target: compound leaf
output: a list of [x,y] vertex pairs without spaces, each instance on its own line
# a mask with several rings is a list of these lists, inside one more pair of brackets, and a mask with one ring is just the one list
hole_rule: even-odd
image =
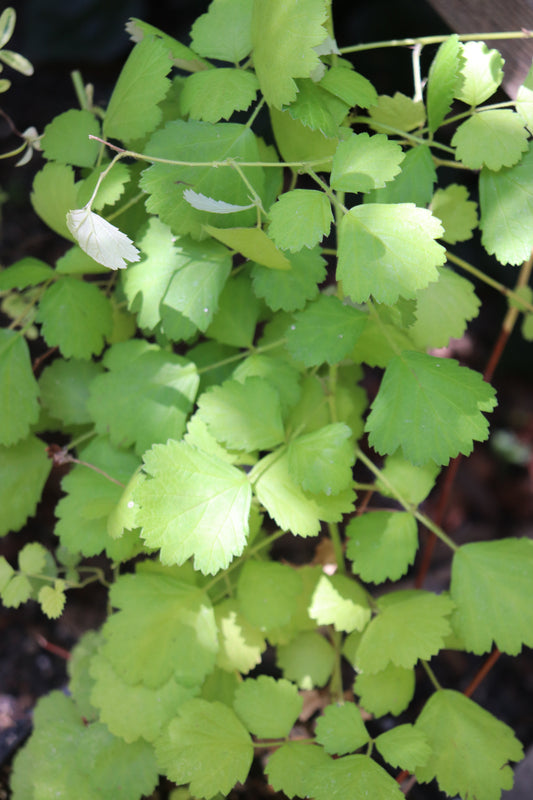
[[181,564],[194,555],[194,567],[204,574],[213,574],[228,566],[232,559],[243,552],[248,533],[248,521],[251,499],[251,487],[245,474],[237,468],[218,458],[197,450],[187,444],[169,440],[166,445],[155,445],[144,457],[147,479],[139,484],[133,498],[139,505],[137,520],[142,527],[141,534],[150,547],[161,547],[161,562],[168,564]]
[[464,62],[461,45],[457,35],[453,34],[440,46],[430,67],[427,84],[427,104],[428,126],[432,134],[437,130],[450,110],[454,96],[462,82],[461,68]]
[[489,50],[485,43],[472,41],[461,44],[461,54],[463,61],[461,68],[462,81],[458,86],[455,93],[455,97],[473,107],[479,105],[489,98],[497,90],[503,79],[503,59],[500,53],[494,49]]
[[330,705],[325,708],[323,714],[318,718],[315,731],[316,739],[330,755],[344,755],[360,748],[369,741],[370,736],[365,726],[359,710],[354,703],[347,702],[342,705]]
[[461,693],[450,690],[438,690],[431,696],[418,718],[415,728],[424,733],[431,748],[431,754],[425,765],[418,766],[415,771],[417,779],[424,783],[436,778],[440,788],[450,796],[474,797],[478,800],[499,800],[502,789],[511,789],[513,781],[513,772],[507,761],[521,760],[524,751],[510,728]]
[[272,310],[277,311],[281,309],[285,311],[291,311],[303,308],[307,300],[311,300],[317,296],[319,290],[317,285],[324,280],[326,273],[326,264],[320,253],[319,247],[310,250],[287,255],[287,259],[290,265],[290,270],[284,271],[268,269],[258,263],[254,264],[251,273],[254,293],[258,297],[263,299]]
[[232,63],[237,63],[248,56],[252,47],[251,30],[253,0],[213,0],[210,5],[208,11],[197,18],[191,29],[192,49],[202,56]]
[[482,412],[492,410],[496,404],[494,389],[483,380],[480,374],[458,364],[452,359],[439,359],[423,353],[405,351],[390,361],[366,424],[370,443],[378,452],[392,454],[400,447],[406,458],[414,464],[421,465],[431,460],[442,466],[461,452],[468,456],[472,451],[474,441],[484,441],[488,435],[488,423]]
[[343,217],[339,230],[339,243],[337,279],[342,281],[344,291],[357,303],[365,302],[372,295],[378,303],[394,304],[400,296],[412,299],[419,290],[438,278],[437,268],[446,261],[445,249],[434,240],[443,234],[441,223],[427,209],[419,208],[412,203],[392,204],[371,203],[354,207]]
[[533,589],[533,544],[527,539],[510,538],[501,541],[477,542],[460,547],[454,556],[452,570],[451,595],[457,607],[452,619],[453,626],[470,651],[479,654],[490,651],[494,642],[501,651],[515,655],[520,652],[523,645],[533,647],[533,611],[530,600]]
[[33,435],[9,447],[0,446],[0,506],[2,510],[0,521],[0,536],[19,529],[23,526],[29,516],[34,514],[51,467],[51,462],[47,457],[44,443]]
[[348,558],[352,560],[352,570],[366,582],[380,583],[388,579],[397,580],[407,572],[409,566],[413,563],[418,547],[417,525],[413,516],[406,512],[375,511],[352,519],[348,524],[346,532],[348,538],[346,552]]
[[235,111],[245,111],[255,99],[259,86],[257,79],[254,73],[241,69],[220,68],[211,70],[204,70],[194,73],[186,78],[180,96],[181,111],[193,119],[214,123],[229,119]]
[[0,404],[2,411],[0,418],[0,444],[5,445],[11,445],[28,435],[31,425],[37,421],[39,414],[38,396],[39,392],[38,385],[33,374],[28,346],[25,339],[20,333],[5,329],[0,331]]
[[158,762],[170,779],[179,784],[189,783],[191,793],[197,798],[211,798],[218,792],[226,795],[236,783],[245,781],[252,762],[254,750],[250,736],[232,709],[217,701],[211,702],[201,699],[192,699],[181,706],[177,715],[156,743],[156,754]]
[[511,167],[519,161],[523,152],[528,149],[528,133],[520,116],[515,112],[509,109],[497,109],[474,114],[458,127],[452,139],[451,144],[456,147],[456,158],[472,169],[479,169],[483,166],[497,172],[502,167]]
[[383,133],[372,136],[366,133],[352,135],[349,139],[339,143],[333,159],[331,179],[331,185],[335,190],[355,193],[364,192],[383,187],[387,182],[392,180],[401,170],[400,165],[404,158],[404,153],[398,144],[389,140]]
[[303,247],[312,248],[320,242],[329,232],[333,217],[330,201],[324,193],[314,190],[296,189],[281,195],[269,210],[270,224],[268,231],[269,235],[280,248],[294,252],[300,251]]
[[53,121],[45,127],[41,145],[46,158],[64,164],[70,164],[81,167],[92,167],[98,155],[100,144],[96,141],[89,139],[89,135],[100,136],[100,124],[90,111],[79,109],[71,109],[55,117]]
[[336,297],[322,294],[305,309],[294,316],[294,320],[287,332],[287,347],[292,357],[307,367],[316,366],[325,362],[335,364],[341,361],[353,348],[367,323],[367,314],[344,303]]
[[277,680],[269,676],[263,675],[255,679],[245,679],[238,687],[235,693],[234,706],[235,711],[251,733],[261,738],[284,738],[288,736],[302,709],[303,701],[295,685],[284,679]]

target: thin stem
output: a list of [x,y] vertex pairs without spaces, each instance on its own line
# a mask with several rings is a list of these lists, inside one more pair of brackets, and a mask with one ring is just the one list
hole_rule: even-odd
[[252,125],[265,103],[264,97],[262,98],[250,116],[248,120],[245,125],[246,127],[251,128]]
[[211,581],[202,588],[202,591],[207,593],[220,581],[225,580],[229,572],[240,566],[251,557],[266,547],[270,546],[275,541],[285,535],[286,531],[280,530],[263,540],[253,547],[245,551],[245,553],[239,558],[233,561],[225,570],[214,577],[212,581]]
[[473,275],[502,294],[516,302],[521,308],[519,310],[533,312],[533,304],[527,301],[514,291],[505,286],[484,273],[466,261],[458,257],[447,251],[446,256],[447,260],[455,264],[460,267],[465,271]]
[[[360,52],[375,49],[380,49],[392,47],[409,47],[419,44],[423,45],[440,44],[449,39],[449,34],[445,35],[435,35],[413,38],[387,40],[344,47],[340,49],[341,54]],[[486,40],[499,40],[531,38],[533,35],[533,31],[526,29],[520,31],[502,32],[485,32],[479,33],[463,34],[458,36],[459,41]]]
[[348,210],[341,201],[340,202],[335,193],[312,169],[308,168],[306,171],[307,173],[320,187],[334,206],[335,209],[340,209],[344,214],[348,212]]
[[[391,133],[420,145],[424,145],[433,148],[437,148],[452,154],[455,154],[455,150],[451,147],[432,140],[428,140],[400,129],[386,124],[386,123],[380,121],[375,124],[380,126],[379,128]],[[370,117],[360,116],[355,116],[350,118],[352,122],[357,122],[369,125],[373,122]]]
[[201,368],[196,371],[199,375],[209,371],[243,359],[252,354],[259,354],[278,347],[286,343],[286,338],[281,339],[266,345],[258,347],[253,347],[214,363]]
[[116,210],[112,213],[107,215],[106,218],[109,222],[114,219],[123,213],[136,204],[140,200],[145,196],[145,192],[140,192],[123,205]]
[[75,70],[71,72],[71,77],[74,87],[77,99],[81,109],[84,110],[90,110],[90,106],[81,74],[79,70]]
[[333,646],[335,651],[335,661],[333,670],[329,685],[330,694],[333,702],[340,703],[344,703],[344,699],[342,685],[341,658],[342,638],[342,634],[332,629],[331,633]]
[[422,666],[429,678],[431,682],[437,691],[442,688],[439,683],[434,673],[430,667],[428,662],[422,660],[421,663]]

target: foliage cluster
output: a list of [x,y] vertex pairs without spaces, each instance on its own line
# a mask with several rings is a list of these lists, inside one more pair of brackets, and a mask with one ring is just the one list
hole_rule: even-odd
[[[110,613],[101,630],[84,635],[69,661],[69,694],[54,692],[37,704],[34,734],[14,762],[13,799],[38,800],[54,796],[134,800],[153,791],[161,773],[199,799],[224,795],[247,777],[256,749],[270,749],[265,775],[275,791],[318,800],[403,797],[394,773],[400,769],[463,799],[494,800],[513,783],[510,762],[520,760],[523,749],[511,730],[464,694],[440,686],[429,663],[443,649],[516,654],[533,643],[533,543],[519,538],[456,545],[421,507],[448,462],[486,439],[496,393],[479,372],[432,353],[462,335],[480,307],[470,273],[507,294],[528,338],[533,334],[533,308],[526,263],[512,292],[452,253],[479,228],[484,249],[511,269],[527,261],[533,246],[533,71],[513,102],[488,104],[503,79],[503,58],[485,44],[449,35],[436,49],[426,81],[420,75],[420,40],[414,50],[415,97],[381,95],[347,57],[359,48],[337,49],[328,0],[215,0],[192,27],[190,48],[135,18],[126,26],[135,44],[104,110],[81,87],[79,108],[63,112],[48,124],[39,143],[46,162],[34,179],[31,201],[38,216],[69,245],[54,266],[28,256],[0,271],[1,306],[12,322],[0,333],[0,535],[22,527],[35,510],[52,465],[44,441],[61,441],[54,462],[72,462],[56,512],[58,547],[53,554],[37,541],[22,547],[15,565],[0,557],[0,594],[7,608],[35,599],[50,618],[61,616],[67,592],[97,579],[109,586]],[[443,594],[397,585],[418,556],[420,526],[426,526],[450,548],[451,585]],[[299,566],[271,559],[271,545],[284,534],[321,538],[312,563]],[[307,691],[327,686],[330,700],[303,741],[291,736]],[[27,343],[39,335],[53,356],[35,376]],[[413,711],[416,669],[435,689],[417,716]],[[383,371],[371,405],[360,383],[367,367]],[[380,730],[367,722],[409,710],[411,722]],[[382,510],[364,511],[356,492],[374,491]],[[479,211],[461,177],[479,173]],[[261,665],[268,646],[275,653],[277,673],[265,675]],[[110,568],[101,571],[83,560],[105,554]],[[456,168],[457,182],[441,185],[443,167]],[[356,672],[353,690],[341,681],[348,668]]]

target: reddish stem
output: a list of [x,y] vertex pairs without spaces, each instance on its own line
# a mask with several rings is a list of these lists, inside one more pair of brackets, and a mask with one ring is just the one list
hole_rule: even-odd
[[37,637],[38,644],[44,649],[53,654],[65,660],[69,660],[71,657],[71,653],[65,649],[48,641],[47,639],[40,634],[38,634]]

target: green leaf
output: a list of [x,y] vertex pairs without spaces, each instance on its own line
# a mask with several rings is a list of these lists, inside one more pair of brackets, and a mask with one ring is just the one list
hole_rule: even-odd
[[349,797],[374,798],[381,800],[402,800],[404,795],[396,781],[387,772],[368,756],[360,755],[352,755],[333,760],[319,766],[313,773],[315,788],[313,797],[317,800],[344,800]]
[[319,765],[329,760],[323,748],[306,741],[288,741],[270,755],[266,768],[269,782],[275,791],[282,791],[289,797],[297,796],[302,797],[312,796],[314,789],[313,774]]
[[[436,464],[429,462],[421,466],[415,466],[404,458],[399,450],[392,455],[387,456],[384,466],[381,471],[381,475],[393,486],[406,501],[418,506],[429,494],[434,485],[440,470]],[[389,497],[396,497],[378,477],[377,483],[380,493]]]
[[363,331],[350,355],[351,359],[356,362],[385,368],[397,353],[406,350],[414,349],[414,343],[403,319],[401,308],[402,302],[408,302],[414,305],[413,301],[401,301],[392,307],[381,304],[373,304],[369,309],[367,323]]
[[474,114],[458,127],[452,139],[451,144],[456,147],[456,158],[472,169],[478,169],[484,166],[494,171],[500,170],[502,166],[511,167],[519,161],[523,152],[528,149],[528,133],[519,115],[510,109],[496,109]]
[[[130,179],[130,169],[122,162],[118,162],[113,167],[109,173],[103,178],[99,186],[97,194],[91,204],[91,208],[99,211],[108,205],[113,206],[123,194]],[[76,206],[79,208],[88,204],[93,194],[101,174],[108,165],[104,160],[82,181],[77,184],[77,201]]]
[[122,681],[133,686],[139,683],[151,689],[160,688],[173,677],[183,687],[199,687],[214,666],[218,644],[214,614],[208,597],[195,586],[174,577],[167,572],[126,575],[120,576],[111,588],[110,603],[120,610],[108,618],[102,629],[105,641],[101,651]]
[[0,418],[0,444],[5,445],[11,445],[28,435],[31,425],[37,421],[39,415],[38,394],[38,386],[33,374],[28,346],[25,339],[20,333],[5,329],[0,331],[0,404],[2,411]]
[[346,532],[348,538],[346,554],[352,561],[352,570],[366,582],[381,583],[388,579],[397,580],[405,574],[414,560],[418,547],[417,525],[413,516],[406,512],[375,511],[350,520]]
[[343,515],[353,510],[354,492],[350,489],[333,496],[322,494],[307,495],[294,481],[290,471],[288,454],[275,452],[262,459],[256,467],[259,476],[255,484],[255,489],[258,499],[265,507],[269,514],[283,530],[290,530],[294,534],[306,537],[319,535],[321,520],[333,522],[341,520]]
[[518,89],[515,102],[515,106],[517,111],[520,115],[529,129],[533,128],[533,62],[522,84]]
[[76,244],[74,244],[56,261],[56,273],[61,274],[75,275],[96,274],[105,274],[107,270],[103,265],[99,264]]
[[331,186],[336,190],[356,193],[365,192],[385,186],[387,182],[392,180],[401,170],[400,165],[404,158],[404,153],[398,144],[389,140],[386,135],[380,134],[371,137],[366,133],[352,135],[348,140],[339,143],[333,161],[331,179]]
[[210,67],[209,62],[204,59],[199,57],[195,52],[185,45],[154,26],[133,16],[125,25],[125,29],[130,35],[130,39],[135,42],[139,42],[146,38],[154,36],[160,39],[168,49],[168,51],[174,65],[186,71],[193,71]]
[[298,571],[288,565],[273,562],[247,561],[240,572],[238,582],[238,600],[241,612],[250,623],[260,629],[265,630],[282,626],[288,623],[296,608],[297,597],[302,593],[302,579]]
[[464,63],[462,55],[462,48],[457,35],[453,34],[446,39],[440,46],[430,66],[427,84],[427,104],[428,126],[431,133],[435,132],[440,126],[451,108],[453,99],[463,80],[461,69]]
[[222,119],[228,120],[235,111],[246,111],[255,99],[259,86],[258,81],[254,73],[240,69],[220,68],[193,73],[186,78],[180,97],[181,111],[193,119],[215,123]]
[[499,87],[503,79],[503,59],[500,53],[494,49],[490,50],[484,42],[465,42],[461,46],[463,61],[461,68],[461,73],[463,80],[456,91],[455,97],[473,107],[479,105],[489,98]]
[[451,595],[456,607],[452,620],[453,627],[466,644],[468,650],[478,654],[490,651],[494,642],[501,651],[515,655],[520,652],[523,645],[533,647],[533,611],[530,600],[533,589],[533,544],[527,539],[509,538],[501,541],[477,542],[462,546],[455,553],[452,566]]
[[320,82],[320,86],[324,89],[338,97],[351,107],[358,106],[363,108],[367,108],[377,103],[378,97],[377,93],[372,84],[363,76],[357,72],[344,66],[333,66],[327,70]]
[[468,192],[465,186],[450,183],[445,189],[437,189],[431,202],[431,211],[441,222],[444,229],[443,240],[450,244],[454,244],[458,242],[467,240],[472,237],[472,231],[477,227],[478,221],[476,210],[478,206],[475,202],[468,200]]
[[4,48],[10,39],[14,31],[16,20],[16,11],[11,7],[7,7],[2,12],[0,19],[0,48]]
[[[241,273],[234,277],[230,277],[220,295],[218,310],[213,321],[206,332],[207,336],[225,345],[248,348],[252,346],[260,311],[260,304],[252,289],[251,283],[248,275]],[[239,308],[239,314],[234,312]],[[268,274],[273,271],[267,270]]]
[[8,291],[12,289],[16,289],[21,290],[32,286],[36,286],[50,279],[54,276],[54,270],[44,262],[39,259],[31,257],[25,257],[6,268],[3,268],[0,272],[0,292]]
[[69,210],[67,214],[67,226],[70,232],[81,248],[85,252],[97,262],[111,269],[122,269],[128,266],[127,262],[137,262],[140,258],[140,254],[129,238],[116,227],[103,218],[90,210],[90,205],[86,206],[80,209]]
[[105,550],[110,557],[117,560],[125,560],[132,557],[141,549],[138,536],[125,537],[119,540],[113,540],[108,533],[107,524],[108,517],[120,500],[123,487],[119,484],[125,484],[138,466],[138,459],[131,453],[118,450],[110,445],[105,437],[97,437],[80,454],[80,460],[96,467],[99,472],[82,464],[75,466],[65,477],[62,482],[62,488],[67,493],[59,502],[56,508],[57,521],[55,532],[63,544],[72,553],[79,552],[86,556],[93,556]]
[[35,573],[39,573],[44,570],[46,563],[46,556],[47,552],[43,545],[37,542],[33,542],[25,545],[19,553],[18,558],[18,566],[20,571],[28,574]]
[[77,207],[77,191],[74,172],[71,166],[55,163],[48,163],[35,176],[30,198],[33,207],[38,216],[53,230],[60,235],[72,241],[73,238],[67,226],[66,216],[69,211]]
[[438,277],[437,267],[446,261],[445,249],[434,241],[443,234],[441,223],[426,209],[420,208],[411,203],[396,204],[392,205],[373,203],[352,208],[342,219],[339,230],[339,240],[337,279],[343,282],[343,290],[357,303],[365,302],[372,295],[378,303],[393,304],[401,297],[412,298],[418,290],[425,287]]
[[[331,161],[339,141],[338,137],[326,138],[320,130],[313,130],[304,126],[299,120],[293,119],[289,111],[281,112],[271,106],[270,111],[270,117],[277,147],[284,160],[288,162],[295,162],[311,160],[315,163],[314,169],[318,172],[327,172],[331,170]],[[351,134],[351,129],[339,129],[339,136],[343,137]],[[319,164],[315,162],[320,158],[325,159]]]
[[89,111],[81,109],[72,109],[55,117],[53,121],[45,127],[41,145],[46,158],[64,164],[70,164],[81,167],[92,167],[96,160],[101,145],[93,140],[89,139],[89,135],[100,136],[100,126],[97,120]]
[[204,227],[206,232],[233,250],[242,254],[245,258],[258,263],[273,270],[291,270],[291,263],[284,254],[280,252],[268,235],[261,228],[234,228],[227,230],[222,230],[206,225]]
[[366,673],[357,675],[354,686],[354,691],[360,698],[361,706],[368,712],[379,718],[389,713],[397,716],[407,708],[413,697],[415,689],[415,670],[401,667],[389,662],[385,669],[379,672],[371,674]]
[[[186,421],[194,403],[199,381],[195,365],[178,356],[155,347],[114,366],[108,362],[109,372],[95,378],[91,384],[88,409],[99,433],[109,433],[112,444],[123,447],[134,444],[137,453],[141,454],[155,442],[164,442],[169,438],[180,439],[185,430]],[[128,353],[127,342],[112,346],[114,351]]]
[[158,762],[169,778],[179,784],[190,783],[190,793],[199,798],[211,798],[219,791],[225,796],[238,781],[245,782],[252,762],[254,750],[250,736],[234,712],[221,702],[210,702],[200,699],[193,699],[182,705],[177,716],[156,743],[156,754]]
[[481,217],[482,243],[488,253],[495,256],[502,264],[519,265],[528,258],[533,247],[533,146],[529,150],[520,162],[511,168],[502,168],[497,174],[484,167],[481,171],[479,185]]
[[240,610],[238,603],[235,599],[229,598],[216,605],[215,614],[219,637],[219,650],[217,656],[217,666],[231,673],[239,672],[245,674],[258,665],[261,661],[261,656],[267,645],[263,635],[256,626],[251,624],[246,617]]
[[418,293],[416,311],[416,322],[408,330],[413,342],[424,349],[448,346],[450,338],[461,338],[466,330],[468,321],[476,317],[481,304],[470,281],[449,269],[439,267],[439,279]]
[[348,488],[353,480],[352,469],[355,459],[355,453],[351,441],[352,433],[345,423],[333,423],[318,430],[293,439],[288,446],[289,466],[291,474],[304,490],[315,493],[336,494]]
[[237,714],[251,733],[261,738],[284,738],[288,736],[302,709],[304,699],[299,695],[295,685],[284,679],[276,680],[269,676],[263,675],[256,679],[246,679],[238,687],[235,694],[234,709]]
[[375,746],[385,760],[394,767],[404,769],[413,773],[418,767],[426,764],[432,753],[426,737],[420,729],[409,724],[403,724],[395,727],[379,735],[375,740]]
[[191,29],[191,37],[193,50],[202,56],[228,62],[237,63],[249,55],[252,47],[251,30],[253,0],[213,0],[210,5],[208,11],[197,18]]
[[216,457],[196,450],[189,445],[170,440],[166,445],[156,445],[144,455],[145,471],[149,477],[137,487],[134,498],[139,505],[137,520],[142,527],[141,534],[150,547],[161,547],[161,562],[168,564],[181,564],[194,555],[194,567],[204,574],[213,574],[227,567],[234,557],[242,554],[248,534],[248,520],[251,498],[251,488],[246,475],[235,467]]
[[420,145],[413,148],[406,153],[401,166],[401,172],[383,188],[374,190],[364,195],[363,202],[367,203],[413,203],[419,207],[423,207],[430,203],[433,193],[433,187],[437,180],[437,175],[430,148],[424,145]]
[[39,380],[41,395],[41,403],[51,416],[60,420],[65,425],[81,425],[90,423],[92,420],[87,408],[91,382],[103,372],[101,365],[96,362],[74,359],[69,360],[57,359],[50,366],[45,368]]
[[32,586],[26,575],[15,575],[7,584],[3,590],[1,596],[3,605],[7,608],[17,608],[23,603],[30,599],[32,592]]
[[123,67],[115,86],[108,105],[103,124],[103,134],[105,138],[115,138],[123,141],[127,144],[145,135],[155,129],[161,120],[162,113],[158,106],[165,96],[170,86],[170,82],[166,77],[172,66],[167,47],[159,38],[149,37],[136,44]]
[[[184,166],[156,163],[144,170],[139,187],[149,194],[146,205],[148,212],[156,215],[177,234],[190,233],[195,239],[204,238],[203,225],[214,225],[220,228],[253,225],[257,222],[255,208],[229,215],[222,215],[194,209],[183,196],[184,188],[190,187],[195,191],[209,197],[238,205],[250,204],[250,189],[241,176],[240,171],[263,201],[265,187],[264,170],[260,167],[241,167],[238,173],[229,163],[214,170],[211,166]],[[144,148],[145,153],[159,158],[193,162],[260,161],[258,143],[252,131],[244,125],[232,123],[219,123],[214,125],[207,122],[175,120],[168,123],[154,134]]]
[[377,103],[371,107],[369,113],[371,126],[378,132],[389,133],[391,126],[395,134],[399,131],[410,131],[420,127],[426,122],[425,109],[422,101],[416,101],[397,91],[393,96],[379,95]]
[[176,682],[172,677],[166,682],[156,688],[151,688],[142,684],[130,685],[126,683],[102,654],[98,653],[90,660],[90,673],[93,679],[93,686],[91,694],[91,701],[98,710],[99,720],[105,724],[113,734],[130,743],[140,738],[152,742],[160,735],[163,728],[168,724],[182,704],[198,693],[198,687],[185,687]]
[[102,637],[99,631],[87,631],[78,641],[71,651],[67,666],[67,670],[69,678],[69,692],[81,714],[89,721],[97,719],[97,712],[90,700],[90,696],[94,682],[89,673],[89,668],[91,660],[102,644]]
[[198,401],[198,417],[205,422],[216,439],[225,443],[228,448],[250,452],[271,449],[284,441],[284,431],[278,392],[266,379],[251,376],[241,382],[234,380],[227,381],[203,393]]
[[272,270],[258,264],[254,264],[251,272],[254,292],[257,297],[264,298],[268,306],[274,311],[282,310],[289,311],[303,308],[307,300],[313,300],[318,294],[318,284],[322,282],[326,275],[326,265],[319,248],[315,247],[308,252],[299,252],[287,256],[290,266],[290,271]]
[[424,707],[416,723],[416,728],[426,734],[432,753],[425,765],[417,767],[415,773],[418,780],[425,783],[436,777],[440,789],[452,797],[458,793],[463,797],[474,797],[480,800],[499,800],[502,789],[511,789],[513,782],[513,773],[507,762],[521,760],[524,751],[510,728],[501,722],[464,695],[452,690],[439,690],[433,694]]
[[344,755],[357,750],[369,741],[370,737],[362,719],[360,711],[354,703],[348,702],[341,705],[330,705],[325,708],[323,714],[318,718],[315,730],[316,739],[330,755]]
[[297,97],[297,86],[293,78],[308,78],[320,62],[314,48],[322,43],[327,36],[327,32],[323,25],[326,21],[326,8],[323,0],[288,0],[255,0],[252,18],[252,34],[254,66],[264,96],[268,104],[278,109],[292,102]]
[[293,681],[303,690],[310,690],[316,687],[321,687],[325,685],[330,677],[336,660],[335,652],[329,642],[322,636],[314,631],[306,631],[298,635],[287,644],[278,646],[277,651],[278,664],[287,679]]
[[[44,586],[39,590],[38,597],[38,601],[44,614],[51,619],[56,619],[61,616],[66,600],[65,594],[61,587],[57,586]],[[63,584],[64,588],[64,581],[56,581],[56,584]]]
[[444,639],[451,631],[447,617],[455,606],[448,597],[421,590],[399,590],[381,597],[377,602],[379,612],[365,630],[356,653],[357,669],[362,672],[376,673],[385,669],[390,662],[400,667],[409,668],[414,666],[419,659],[428,660],[444,646]]
[[0,446],[0,506],[2,510],[0,521],[0,537],[12,530],[16,531],[22,527],[28,517],[34,514],[51,467],[51,462],[47,457],[44,443],[33,435],[10,447]]
[[105,294],[96,286],[71,277],[63,277],[45,290],[41,300],[36,320],[42,324],[42,335],[50,347],[58,346],[62,355],[66,358],[75,358],[88,359],[94,354],[99,354],[104,347],[105,339],[112,332],[112,306]]
[[401,355],[395,356],[389,364],[366,424],[370,443],[378,452],[391,454],[401,447],[404,456],[414,464],[421,465],[431,460],[443,465],[460,452],[468,456],[472,451],[474,441],[485,441],[488,435],[488,422],[481,412],[492,410],[496,403],[494,389],[483,380],[480,374],[458,364],[453,359],[440,359],[421,353],[404,351]]
[[280,196],[276,202],[269,210],[270,223],[268,233],[278,247],[294,252],[300,251],[304,247],[311,248],[320,243],[324,236],[328,235],[333,218],[330,202],[325,193],[313,190],[296,189]]
[[312,302],[305,310],[294,315],[294,321],[287,331],[287,347],[292,357],[301,362],[307,367],[319,365],[325,362],[335,364],[342,360],[353,348],[367,322],[367,316],[363,311],[344,304],[336,297],[321,294],[316,301]]
[[344,120],[348,112],[349,108],[344,102],[334,95],[322,89],[320,85],[309,79],[297,81],[298,92],[296,98],[290,105],[288,109],[292,118],[301,122],[305,127],[319,131],[328,138],[335,137],[339,132],[339,126]]
[[248,377],[254,376],[263,378],[277,390],[279,397],[283,419],[287,416],[288,411],[298,402],[301,393],[300,384],[300,373],[290,364],[281,358],[259,353],[253,353],[242,361],[233,372],[232,376],[236,381],[245,382]]
[[0,556],[0,595],[16,572],[7,561],[4,556]]
[[344,575],[339,574],[330,576],[322,575],[317,584],[310,602],[308,610],[309,616],[317,621],[318,625],[333,625],[336,630],[350,633],[354,630],[363,630],[370,619],[371,612],[366,592],[352,579]]

